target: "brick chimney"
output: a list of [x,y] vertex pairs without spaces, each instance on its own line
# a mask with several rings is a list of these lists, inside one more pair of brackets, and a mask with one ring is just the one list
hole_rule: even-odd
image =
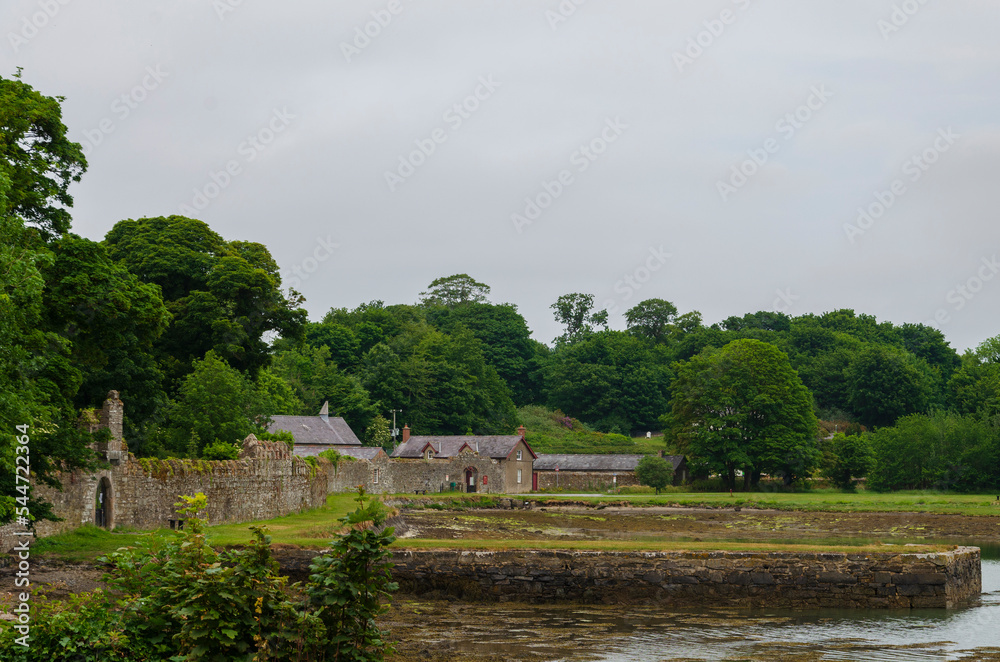
[[410,435],[410,428],[406,424],[402,431],[402,443],[406,444],[409,439]]
[[526,429],[525,426],[521,425],[517,430],[518,435],[524,438],[526,433]]

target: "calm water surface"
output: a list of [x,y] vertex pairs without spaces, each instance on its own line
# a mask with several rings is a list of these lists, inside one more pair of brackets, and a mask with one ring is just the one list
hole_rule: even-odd
[[568,662],[659,662],[674,660],[862,660],[869,662],[976,660],[995,654],[1000,661],[1000,548],[984,549],[983,594],[978,602],[957,610],[764,610],[744,611],[720,609],[667,612],[655,607],[589,606],[411,605],[421,622],[419,638],[454,651],[457,659],[500,652],[512,660],[564,660]]

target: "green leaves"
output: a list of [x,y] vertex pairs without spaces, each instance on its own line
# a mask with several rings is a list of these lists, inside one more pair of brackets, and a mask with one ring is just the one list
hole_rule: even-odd
[[709,462],[711,467],[727,476],[732,487],[738,467],[744,471],[746,485],[754,485],[761,472],[784,475],[787,481],[807,474],[816,464],[819,455],[816,443],[817,421],[813,413],[811,396],[791,366],[786,355],[773,346],[757,340],[746,339],[732,342],[720,350],[708,349],[685,363],[677,364],[677,378],[671,388],[672,397],[671,432],[681,449]]

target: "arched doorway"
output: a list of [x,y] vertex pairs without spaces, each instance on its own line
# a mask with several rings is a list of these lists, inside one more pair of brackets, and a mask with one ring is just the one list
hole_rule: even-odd
[[112,521],[112,514],[111,510],[112,504],[111,484],[107,477],[102,477],[98,484],[95,499],[95,517],[94,522],[96,526],[104,528],[110,528]]
[[465,480],[466,492],[472,493],[477,491],[478,471],[475,467],[467,467],[465,471]]

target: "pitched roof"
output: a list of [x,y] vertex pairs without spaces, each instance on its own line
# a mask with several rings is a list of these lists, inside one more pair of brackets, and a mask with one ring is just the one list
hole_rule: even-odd
[[[640,460],[646,455],[592,454],[539,454],[533,465],[534,469],[540,471],[554,471],[557,466],[560,471],[634,471]],[[684,456],[664,456],[667,461],[671,463],[675,471],[684,460]]]
[[[507,459],[519,442],[524,441],[520,435],[485,435],[483,436],[411,436],[407,442],[397,447],[390,457],[399,458],[421,458],[428,444],[433,448],[435,457],[445,458],[458,456],[462,449],[467,446],[473,451],[478,453],[482,456],[498,459]],[[537,456],[525,441],[525,446],[533,458]]]
[[316,444],[361,446],[361,443],[344,419],[339,417],[330,417],[325,419],[320,416],[294,416],[278,415],[272,417],[272,421],[268,428],[268,432],[275,432],[281,430],[291,432],[295,440],[296,447],[300,444]]

